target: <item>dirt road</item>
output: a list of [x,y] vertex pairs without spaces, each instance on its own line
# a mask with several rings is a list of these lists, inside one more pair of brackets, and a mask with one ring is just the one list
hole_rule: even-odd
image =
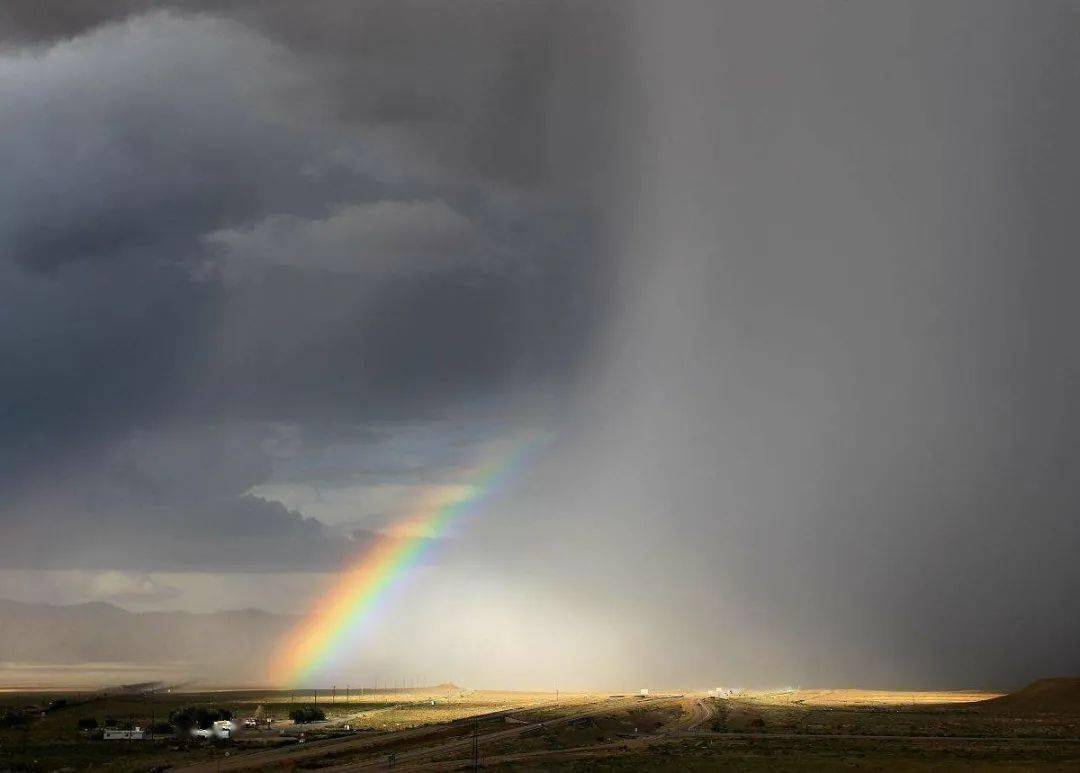
[[715,716],[714,704],[700,697],[688,696],[683,701],[684,713],[688,716],[676,726],[678,730],[690,731],[704,728]]
[[[471,749],[472,737],[468,732],[475,720],[487,720],[509,717],[528,711],[551,708],[559,704],[549,703],[514,708],[462,718],[449,723],[421,726],[405,730],[312,741],[303,744],[238,754],[229,758],[215,760],[175,769],[174,773],[214,773],[218,771],[238,771],[288,767],[329,755],[363,754],[366,750],[374,754],[379,747],[406,741],[423,742],[427,739],[437,743],[438,737],[450,734],[454,737],[441,744],[398,753],[398,759],[405,760],[423,752],[445,748],[448,752],[458,747]],[[605,699],[585,704],[582,710],[540,723],[522,723],[507,730],[479,735],[480,741],[513,737],[527,730],[608,712],[627,704],[637,706],[652,705],[652,702],[634,698]],[[350,765],[322,770],[358,769]],[[372,765],[385,764],[385,756],[380,756]],[[670,703],[671,698],[653,699]],[[355,765],[366,766],[367,761]]]

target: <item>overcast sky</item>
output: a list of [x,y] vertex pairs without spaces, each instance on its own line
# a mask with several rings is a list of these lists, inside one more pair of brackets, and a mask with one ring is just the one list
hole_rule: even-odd
[[1077,389],[1076,214],[1080,176],[1080,7],[1070,2],[386,2],[179,2],[14,0],[0,9],[0,597],[42,601],[110,600],[132,609],[262,608],[301,613],[347,560],[430,486],[452,483],[493,444],[527,433],[548,438],[399,591],[394,610],[341,673],[410,673],[506,687],[761,684],[1002,687],[1080,669]]

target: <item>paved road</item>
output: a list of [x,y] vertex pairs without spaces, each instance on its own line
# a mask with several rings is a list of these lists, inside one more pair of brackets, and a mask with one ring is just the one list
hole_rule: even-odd
[[[473,720],[488,720],[511,716],[527,711],[555,707],[555,702],[516,707],[462,718],[447,723],[417,726],[406,730],[364,734],[331,739],[310,741],[302,745],[288,746],[237,754],[229,758],[212,760],[186,767],[173,769],[172,773],[215,773],[219,771],[239,771],[295,765],[302,761],[321,757],[328,754],[362,753],[366,750],[373,750],[387,743],[402,740],[422,741],[426,737],[439,735],[453,728],[471,727]],[[515,726],[514,730],[523,730],[539,725],[527,723]],[[611,700],[602,700],[590,705],[602,705],[608,708],[614,704]],[[467,741],[471,745],[471,734]]]
[[[692,696],[677,696],[656,699],[663,705],[678,701],[684,713],[679,720],[656,732],[609,743],[602,743],[559,750],[543,750],[497,755],[486,755],[481,758],[484,765],[533,761],[539,759],[565,759],[601,756],[651,744],[673,735],[697,736],[696,731],[711,721],[715,713],[714,705],[700,697]],[[425,761],[421,767],[394,767],[402,772],[412,770],[457,770],[470,761],[466,759],[436,761]],[[640,700],[630,704],[635,707],[643,704]],[[609,705],[606,710],[610,711],[613,707]]]
[[[610,699],[593,704],[588,708],[572,712],[552,719],[519,725],[512,728],[477,735],[476,742],[480,746],[515,738],[536,729],[557,726],[582,718],[600,715],[626,707],[640,708],[667,705],[680,701],[683,696],[664,696],[647,699],[633,698]],[[474,742],[472,735],[462,738],[456,738],[434,746],[397,752],[394,767],[395,771],[432,770],[435,766],[431,759],[471,750]],[[334,773],[385,768],[387,764],[386,755],[380,755],[379,758],[320,769],[326,773]]]
[[685,720],[678,723],[675,729],[688,731],[698,729],[707,725],[715,715],[715,704],[700,697],[690,696],[685,698],[683,702],[684,712],[687,716]]
[[362,734],[336,738],[310,741],[300,745],[288,746],[237,754],[226,759],[216,759],[181,768],[172,769],[171,773],[215,773],[219,771],[242,771],[293,765],[308,759],[345,752],[362,752],[368,748],[377,747],[392,740],[405,739],[420,740],[427,736],[437,735],[451,728],[471,723],[474,718],[488,719],[501,717],[554,704],[536,705],[512,708],[455,720],[449,723],[425,725],[405,730]]

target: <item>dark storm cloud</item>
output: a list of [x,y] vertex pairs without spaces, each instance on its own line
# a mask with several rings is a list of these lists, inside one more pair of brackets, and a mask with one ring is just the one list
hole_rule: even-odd
[[[682,631],[689,609],[705,621],[700,666],[733,679],[912,684],[1014,684],[1045,674],[1076,671],[1080,623],[1067,609],[1080,590],[1080,565],[1068,558],[1080,539],[1076,517],[1076,411],[1070,407],[1079,367],[1070,334],[1080,320],[1068,296],[1076,284],[1077,219],[1068,211],[1080,183],[1080,157],[1072,143],[1080,117],[1071,93],[1078,87],[1076,7],[1066,3],[690,3],[640,6],[637,43],[642,84],[629,182],[617,193],[621,241],[638,274],[622,320],[613,327],[612,364],[596,408],[615,405],[607,442],[587,454],[608,459],[582,512],[611,515],[609,533],[622,535],[625,552],[647,544],[651,555],[679,556],[679,579],[668,581],[669,563],[635,562],[622,580],[656,589],[657,625]],[[757,657],[739,628],[755,622],[767,631],[771,655]],[[718,663],[717,642],[728,639],[737,668]]]
[[[144,260],[197,262],[210,245],[251,263],[253,253],[264,253],[267,264],[290,263],[349,271],[394,267],[395,260],[467,258],[483,249],[480,219],[520,222],[544,216],[541,208],[500,207],[483,195],[484,176],[461,176],[427,188],[382,148],[380,116],[366,114],[355,122],[339,123],[330,113],[338,90],[324,85],[326,65],[306,60],[237,23],[208,16],[158,14],[129,20],[48,49],[20,49],[5,58],[4,157],[11,159],[11,185],[4,200],[1,247],[9,258],[31,268],[46,269],[74,260],[117,260],[137,253]],[[411,157],[432,150],[426,137],[402,144],[393,152]],[[364,62],[346,59],[338,64],[369,74]],[[361,81],[349,87],[365,92],[378,90]]]
[[624,108],[625,156],[611,178],[607,242],[619,250],[620,303],[609,313],[603,375],[574,418],[581,432],[516,498],[520,511],[470,557],[499,564],[501,573],[549,575],[624,614],[618,647],[636,642],[630,680],[649,672],[662,684],[1016,686],[1041,675],[1076,673],[1080,623],[1069,607],[1080,590],[1080,565],[1069,557],[1080,542],[1075,476],[1077,355],[1069,336],[1080,320],[1069,298],[1076,285],[1077,222],[1070,210],[1080,179],[1080,156],[1073,147],[1080,111],[1067,95],[1078,87],[1076,10],[1073,4],[975,3],[713,3],[637,4],[632,66],[640,91]]
[[98,31],[93,36],[42,51],[18,51],[5,56],[5,102],[3,146],[14,184],[5,188],[1,249],[7,258],[30,268],[46,269],[75,260],[117,260],[137,254],[142,261],[175,261],[193,252],[205,230],[248,216],[274,201],[265,198],[298,182],[295,169],[311,151],[310,145],[258,107],[260,82],[246,66],[259,70],[270,67],[271,48],[241,29],[210,20],[186,21],[159,15],[154,20]]
[[152,4],[146,0],[75,0],[71,2],[52,4],[38,3],[31,0],[15,0],[0,7],[0,35],[6,43],[50,43],[81,34],[103,24],[124,18],[131,13],[150,10]]
[[13,566],[290,570],[333,564],[389,512],[371,499],[333,523],[284,502],[298,491],[443,481],[525,406],[566,428],[555,454],[462,554],[501,579],[531,576],[596,601],[639,674],[663,683],[833,683],[1009,686],[1027,678],[1077,669],[1077,424],[1074,290],[1078,153],[1076,6],[1066,3],[688,2],[624,4],[390,2],[26,3],[0,8],[0,151],[6,163],[0,205],[0,563]]
[[[295,3],[64,3],[52,7],[16,1],[0,10],[0,151],[6,166],[0,197],[0,354],[7,364],[0,376],[0,487],[5,493],[6,562],[107,566],[134,545],[174,566],[250,568],[240,552],[283,567],[340,550],[317,522],[245,493],[271,471],[180,464],[176,426],[187,426],[204,449],[218,444],[219,424],[240,422],[258,435],[271,422],[292,422],[333,439],[338,427],[381,421],[431,420],[522,383],[561,383],[570,378],[594,315],[588,303],[596,267],[588,261],[588,214],[581,200],[557,196],[540,155],[545,133],[538,121],[560,66],[548,62],[553,6],[482,4],[456,14],[432,4],[328,3],[299,10]],[[151,492],[102,461],[141,434],[163,438],[152,453],[168,461]],[[236,548],[254,526],[273,544]],[[215,492],[192,503],[185,491]]]
[[377,149],[372,160],[387,163],[392,173],[427,177],[452,184],[479,180],[515,188],[560,187],[583,188],[610,158],[607,114],[620,86],[611,77],[618,60],[618,29],[626,20],[609,2],[584,6],[557,1],[493,0],[451,5],[435,0],[325,0],[316,7],[284,0],[175,0],[155,3],[132,0],[71,2],[50,9],[30,0],[15,0],[0,11],[0,39],[12,45],[46,46],[115,23],[165,9],[188,18],[203,16],[231,20],[292,52],[318,76],[320,104],[344,125],[364,128]]

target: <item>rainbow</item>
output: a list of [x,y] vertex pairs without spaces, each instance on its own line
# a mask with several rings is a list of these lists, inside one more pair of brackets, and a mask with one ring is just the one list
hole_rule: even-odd
[[282,642],[272,659],[269,675],[272,684],[301,685],[328,664],[335,663],[353,652],[363,632],[376,618],[393,591],[431,548],[437,538],[444,536],[461,517],[498,489],[517,467],[538,437],[531,434],[488,447],[483,460],[463,476],[466,482],[428,487],[406,516],[381,533],[350,567],[342,571],[334,583]]

